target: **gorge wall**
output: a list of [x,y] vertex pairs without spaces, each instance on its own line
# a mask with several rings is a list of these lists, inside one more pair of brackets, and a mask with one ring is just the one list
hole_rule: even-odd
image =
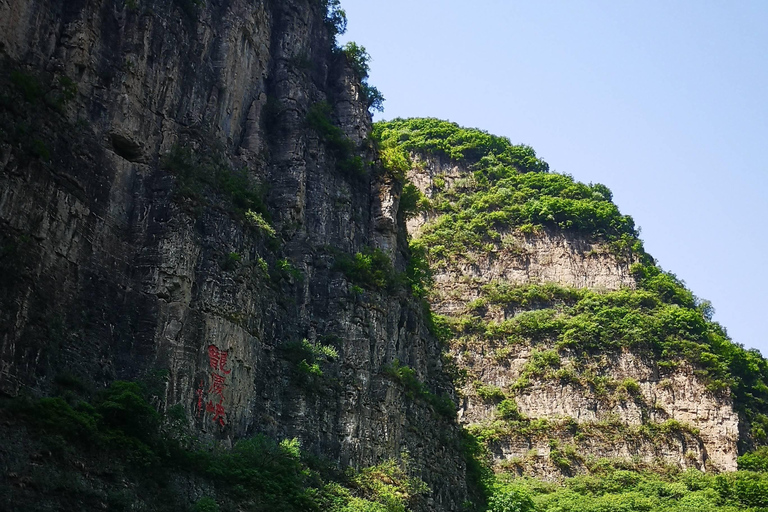
[[[0,393],[48,394],[64,376],[77,378],[99,389],[115,379],[138,380],[162,372],[163,384],[154,400],[162,412],[180,403],[197,434],[228,444],[259,432],[277,439],[299,438],[303,449],[345,466],[365,467],[408,453],[414,470],[433,490],[419,508],[455,510],[466,498],[457,427],[422,400],[415,400],[383,370],[396,361],[411,368],[435,395],[452,393],[452,384],[442,371],[439,344],[426,328],[420,303],[403,291],[355,287],[333,262],[341,256],[380,247],[399,269],[404,268],[407,245],[392,202],[401,185],[369,164],[345,173],[338,155],[307,119],[313,107],[342,130],[354,155],[369,162],[375,160],[367,139],[371,121],[358,79],[333,45],[323,2],[285,1],[152,2],[27,0],[0,3],[0,50],[3,94],[0,133],[0,230],[2,289],[0,297]],[[25,461],[20,458],[8,472],[24,473]],[[313,367],[313,350],[330,352]]]
[[[224,494],[214,472],[194,473],[199,456],[167,471],[163,485],[150,488],[101,453],[83,454],[62,448],[67,434],[49,435],[55,421],[32,420],[28,411],[55,410],[87,430],[95,420],[108,423],[106,399],[115,382],[143,383],[162,432],[215,453],[264,435],[293,455],[294,438],[304,454],[294,469],[314,495],[283,510],[402,510],[401,503],[417,511],[485,510],[481,469],[554,481],[604,469],[733,471],[740,453],[766,441],[768,392],[765,359],[732,343],[704,304],[644,252],[632,219],[618,212],[608,189],[554,173],[527,146],[431,118],[372,123],[366,90],[353,60],[335,45],[337,2],[315,0],[21,0],[0,2],[0,406],[4,412],[0,433],[11,441],[0,448],[0,508],[16,510],[94,509],[187,510],[211,496],[226,510],[274,510],[274,506],[249,495],[239,501]],[[371,509],[357,501],[375,495],[370,477],[386,488],[399,478],[395,465],[415,480]],[[96,416],[86,399],[102,400]],[[345,502],[330,506],[327,495]]]

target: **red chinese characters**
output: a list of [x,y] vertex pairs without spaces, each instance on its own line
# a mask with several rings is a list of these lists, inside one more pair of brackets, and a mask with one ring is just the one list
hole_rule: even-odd
[[228,357],[228,352],[222,351],[214,345],[209,345],[208,349],[209,363],[211,368],[215,371],[220,371],[227,375],[232,371],[223,369],[226,365]]
[[214,423],[218,423],[222,426],[225,426],[224,416],[226,413],[224,408],[221,402],[216,404],[210,401],[206,405],[206,412],[210,412],[214,414],[213,419]]
[[[225,369],[228,358],[228,352],[222,351],[214,345],[208,345],[208,352],[209,364],[211,371],[211,382],[208,392],[208,401],[205,408],[206,412],[213,413],[212,421],[222,426],[226,425],[225,417],[226,413],[224,405],[224,391],[227,384],[226,379],[227,375],[231,373],[231,369]],[[198,391],[198,412],[202,405],[203,383],[201,382]]]

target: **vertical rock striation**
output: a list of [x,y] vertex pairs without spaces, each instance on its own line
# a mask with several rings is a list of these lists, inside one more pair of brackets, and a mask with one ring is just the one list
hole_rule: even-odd
[[[383,370],[395,360],[410,366],[435,393],[452,393],[452,386],[442,369],[439,344],[426,328],[421,307],[407,292],[370,289],[360,293],[334,265],[333,255],[381,247],[401,271],[405,265],[404,229],[397,217],[398,184],[369,166],[360,173],[347,173],[323,133],[308,124],[307,115],[315,105],[328,103],[332,122],[341,128],[355,155],[373,161],[367,139],[372,123],[356,77],[332,46],[320,1],[229,0],[205,2],[26,0],[0,3],[0,52],[3,86],[0,140],[0,229],[2,289],[0,293],[0,392],[10,396],[26,390],[44,394],[64,371],[101,386],[115,379],[138,379],[160,370],[168,375],[157,406],[182,405],[195,429],[211,438],[231,441],[256,433],[299,438],[305,449],[343,465],[365,466],[409,452],[414,472],[432,488],[423,510],[457,510],[465,499],[464,464],[458,450],[458,427],[421,400],[413,400]],[[271,217],[276,234],[247,220],[238,190],[227,190],[225,176],[237,176],[264,193],[263,218]],[[302,340],[334,346],[340,357],[323,363],[323,377],[310,380],[297,369],[296,351]]]

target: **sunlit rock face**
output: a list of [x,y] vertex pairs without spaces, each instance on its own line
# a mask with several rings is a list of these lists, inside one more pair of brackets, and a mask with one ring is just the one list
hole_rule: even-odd
[[[452,342],[451,357],[465,374],[458,415],[461,423],[486,440],[496,468],[551,479],[587,472],[602,459],[648,466],[667,465],[711,471],[735,471],[740,422],[728,392],[711,393],[692,367],[684,365],[673,368],[660,367],[648,351],[640,349],[607,351],[585,363],[579,354],[561,350],[555,366],[530,377],[523,375],[535,352],[558,352],[554,341],[523,340],[511,345],[484,337],[482,333]],[[434,277],[435,285],[430,300],[435,311],[457,320],[473,315],[477,320],[500,323],[536,307],[496,305],[473,307],[488,285],[521,286],[535,284],[605,292],[638,288],[630,269],[634,261],[617,256],[608,245],[563,231],[544,230],[528,234],[501,228],[499,242],[437,263]],[[415,153],[410,154],[415,165],[407,177],[427,197],[432,199],[438,179],[440,189],[449,190],[473,174],[466,162],[458,162],[438,154]],[[498,407],[502,392],[513,395],[517,410],[526,421],[504,426]],[[407,221],[409,232],[416,238],[439,217],[434,211],[425,211]],[[569,447],[570,459],[558,466],[553,450],[563,451]],[[637,385],[628,393],[620,384],[629,380]],[[488,389],[496,389],[499,397],[487,397]],[[528,420],[534,424],[540,419],[539,428],[528,428]],[[520,387],[522,377],[530,381]]]

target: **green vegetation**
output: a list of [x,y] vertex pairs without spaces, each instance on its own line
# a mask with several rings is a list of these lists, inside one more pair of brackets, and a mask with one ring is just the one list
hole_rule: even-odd
[[[417,244],[411,244],[410,253],[405,272],[396,271],[388,255],[377,248],[364,247],[363,250],[352,255],[330,246],[324,248],[333,258],[332,269],[342,273],[359,292],[383,290],[394,292],[401,289],[410,290],[413,296],[420,298],[425,297],[432,278],[423,248]],[[428,319],[428,328],[432,331],[435,326],[431,320],[431,315],[428,304],[425,303],[425,314]]]
[[[495,418],[468,428],[464,446],[470,486],[477,496],[475,510],[599,511],[768,510],[766,479],[767,457],[764,447],[739,458],[739,473],[718,476],[676,472],[659,464],[654,475],[645,464],[596,461],[578,454],[579,441],[665,443],[672,439],[697,439],[698,430],[674,420],[631,427],[611,418],[595,423],[527,418],[519,412],[512,394],[524,391],[534,380],[556,379],[565,385],[580,386],[601,400],[634,401],[645,410],[653,406],[644,402],[641,386],[635,379],[614,380],[605,374],[606,357],[628,349],[658,361],[662,374],[686,363],[714,394],[730,394],[737,410],[750,427],[751,439],[743,440],[741,450],[753,444],[768,444],[768,362],[757,352],[733,343],[720,325],[712,321],[712,305],[695,297],[674,274],[664,272],[644,250],[631,216],[621,215],[605,185],[578,183],[569,176],[552,173],[530,147],[511,144],[508,139],[436,119],[400,119],[375,124],[373,136],[384,170],[400,181],[431,157],[467,170],[463,176],[433,174],[425,196],[412,184],[404,183],[401,208],[404,219],[423,211],[434,217],[410,244],[420,249],[428,276],[435,269],[475,262],[479,256],[502,252],[522,260],[528,255],[521,241],[560,231],[597,245],[593,252],[610,254],[629,266],[638,288],[604,292],[569,288],[547,283],[517,286],[499,281],[482,286],[480,297],[466,305],[463,315],[441,320],[456,351],[490,348],[500,364],[514,350],[512,344],[534,344],[534,349],[518,380],[504,390],[475,381],[477,396],[496,405]],[[565,474],[585,470],[593,474],[556,484],[492,476],[489,447],[498,440],[527,439],[550,441],[549,462]],[[495,468],[522,471],[524,460],[512,460]],[[558,441],[573,438],[575,445]]]
[[[730,389],[738,409],[754,422],[757,441],[763,441],[762,420],[768,407],[768,364],[756,350],[748,350],[730,341],[720,325],[710,320],[707,308],[673,276],[652,265],[634,267],[639,276],[640,290],[625,289],[602,293],[586,289],[566,289],[553,284],[543,285],[513,286],[494,284],[484,287],[485,296],[470,306],[476,309],[481,305],[502,303],[523,307],[535,306],[541,309],[522,312],[503,322],[485,322],[476,317],[473,321],[454,322],[462,331],[457,334],[474,335],[501,343],[518,343],[522,340],[554,342],[556,351],[535,352],[523,372],[521,385],[527,377],[544,375],[547,367],[559,367],[558,351],[567,351],[577,357],[589,357],[626,347],[649,352],[667,368],[684,361],[692,363],[697,375],[704,380],[711,391],[718,392]],[[631,396],[640,391],[636,382],[620,383]],[[564,371],[561,376],[552,371],[552,377],[568,377]]]
[[206,496],[201,498],[196,502],[192,512],[219,512],[220,509],[216,501],[212,498]]
[[402,364],[397,359],[383,368],[383,373],[402,386],[410,399],[420,398],[432,406],[436,412],[446,418],[451,419],[455,418],[456,411],[456,407],[452,398],[448,394],[437,395],[431,392],[418,378],[415,371],[411,368]]
[[487,512],[535,512],[534,504],[529,494],[523,490],[509,485],[505,485],[501,482],[497,482],[493,485],[493,489],[488,503],[489,507]]
[[557,303],[574,303],[583,297],[583,290],[563,287],[552,283],[523,285],[513,285],[503,282],[493,282],[481,288],[482,296],[476,303],[470,303],[470,308],[475,309],[490,304],[498,304],[508,307],[528,308],[534,306],[551,305]]
[[494,402],[504,400],[505,396],[503,390],[496,386],[483,384],[481,381],[476,381],[474,384],[475,390],[478,396],[484,400]]
[[[524,510],[534,512],[696,512],[702,510],[717,512],[734,512],[738,511],[761,512],[768,510],[768,475],[763,464],[766,459],[764,449],[745,455],[739,458],[739,471],[725,474],[705,474],[697,470],[681,471],[675,466],[608,459],[586,459],[579,454],[575,445],[562,445],[555,439],[550,439],[549,461],[565,473],[570,472],[575,463],[586,467],[590,473],[555,482],[546,482],[531,478],[518,477],[508,473],[492,473],[488,467],[488,451],[478,440],[489,434],[473,426],[465,447],[470,479],[477,490],[471,509],[486,512],[501,510]],[[507,434],[522,437],[546,437],[553,432],[569,427],[569,422],[555,423],[538,420],[528,433],[521,433],[517,424],[511,425]],[[656,441],[662,432],[686,432],[685,426],[664,424],[655,431],[636,433]],[[524,467],[525,459],[510,460],[504,467],[508,469]],[[621,439],[627,439],[627,433],[622,432],[615,434]],[[524,458],[541,458],[536,452]],[[604,442],[612,442],[609,437]]]
[[429,254],[433,264],[445,264],[457,258],[464,258],[469,251],[484,249],[487,244],[500,244],[503,230],[516,228],[526,234],[545,228],[566,230],[583,234],[592,239],[611,242],[617,252],[644,254],[633,220],[623,215],[611,201],[612,195],[605,185],[587,185],[576,182],[569,176],[549,173],[547,164],[539,159],[531,147],[511,144],[508,139],[491,135],[480,130],[463,128],[455,124],[434,119],[397,120],[377,123],[374,128],[374,137],[378,142],[383,163],[399,168],[409,159],[408,152],[418,152],[442,156],[464,164],[471,173],[446,190],[440,178],[434,178],[433,196],[428,204],[439,217],[424,229],[420,237],[430,249]]
[[300,343],[289,343],[281,347],[285,358],[290,362],[296,365],[296,369],[301,383],[306,384],[313,382],[315,378],[320,378],[324,376],[320,363],[327,363],[338,359],[338,351],[332,346],[319,343],[310,343],[307,339],[303,339]]
[[382,112],[383,108],[384,97],[377,88],[368,84],[370,56],[364,47],[354,42],[348,42],[342,49],[343,54],[359,79],[361,84],[361,92],[369,109],[371,109]]
[[[161,166],[175,176],[177,181],[177,199],[190,201],[194,204],[201,205],[213,204],[224,207],[251,222],[254,214],[259,216],[268,224],[269,214],[263,199],[264,191],[262,186],[252,183],[245,169],[235,169],[230,166],[221,148],[213,148],[203,151],[197,151],[183,145],[175,145],[162,160]],[[208,203],[211,196],[215,196],[216,201]]]
[[273,271],[271,275],[273,281],[278,282],[281,280],[296,281],[301,281],[304,279],[304,275],[302,271],[294,266],[287,258],[283,258],[276,261]]
[[346,32],[347,26],[347,19],[345,10],[340,7],[340,0],[318,0],[321,6],[326,11],[325,22],[327,27],[332,37],[334,38],[338,35],[342,35]]
[[428,210],[429,206],[429,201],[419,189],[410,183],[405,183],[400,199],[399,211],[406,220],[416,215],[421,212]]
[[277,235],[275,230],[272,226],[264,217],[261,213],[250,210],[246,210],[245,215],[246,221],[252,226],[271,238],[275,238]]
[[[518,510],[544,512],[695,512],[701,511],[726,512],[744,511],[759,512],[768,508],[768,474],[743,471],[722,475],[704,474],[695,470],[665,474],[610,469],[600,474],[573,477],[560,484],[543,482],[530,479],[502,477],[487,485],[490,496],[491,511],[500,510]],[[508,499],[513,508],[495,508],[497,503],[505,503]]]
[[502,440],[529,440],[534,439],[556,441],[563,435],[571,435],[577,443],[591,438],[604,443],[614,444],[620,442],[648,442],[659,446],[682,439],[691,439],[700,435],[699,431],[691,426],[672,419],[659,423],[647,423],[635,426],[622,423],[618,419],[609,417],[597,422],[578,422],[572,418],[549,419],[545,418],[528,418],[519,413],[513,399],[507,399],[498,404],[496,419],[471,425],[467,430],[480,441],[484,443],[491,443]]
[[[273,511],[388,512],[409,510],[415,499],[429,490],[421,480],[407,475],[407,454],[399,461],[389,460],[357,472],[343,472],[316,458],[304,455],[296,438],[276,442],[260,434],[238,441],[231,450],[202,446],[187,430],[187,422],[182,407],[172,407],[164,417],[150,405],[149,397],[156,392],[151,384],[117,381],[92,400],[77,398],[70,390],[62,396],[38,399],[22,398],[0,400],[0,410],[4,417],[25,425],[31,436],[44,444],[53,454],[46,464],[62,468],[60,473],[71,472],[71,458],[104,465],[100,457],[107,454],[112,464],[123,464],[121,480],[140,483],[141,499],[153,505],[153,511],[192,510],[203,512],[222,510]],[[206,483],[206,489],[213,494],[201,498],[193,504],[186,502],[189,498],[153,482],[167,481],[171,473],[190,476]],[[324,346],[316,346],[303,342],[301,348],[314,354],[333,355],[336,351]],[[62,488],[57,492],[70,492],[81,504],[94,496],[81,494],[76,487]],[[123,511],[134,498],[127,494],[121,499],[111,503],[114,509]],[[108,476],[114,468],[99,467],[90,478],[105,472]],[[62,378],[70,389],[72,379]]]
[[336,41],[336,37],[345,33],[347,28],[347,19],[345,10],[340,7],[340,0],[318,0],[321,6],[326,11],[325,23],[333,41],[333,50],[335,54],[343,57],[350,66],[360,81],[362,95],[368,108],[377,111],[383,111],[384,97],[378,89],[368,83],[370,56],[364,47],[354,42],[349,42],[339,49]]
[[351,255],[338,251],[334,251],[334,258],[333,269],[344,274],[350,282],[362,287],[372,290],[383,289],[394,290],[402,281],[395,271],[389,256],[379,249],[372,249],[367,247],[361,252]]
[[366,175],[365,163],[361,157],[355,154],[355,147],[353,142],[345,136],[342,130],[334,124],[331,118],[332,108],[328,102],[322,101],[311,105],[306,117],[308,125],[317,133],[336,160],[337,169],[348,177],[358,178]]
[[759,472],[768,473],[768,446],[762,446],[755,451],[744,454],[738,458],[738,466],[739,470],[754,471]]
[[224,259],[221,265],[222,270],[230,271],[234,270],[240,262],[242,258],[240,254],[236,252],[230,252]]
[[506,420],[517,420],[521,419],[521,415],[518,409],[516,401],[512,398],[508,398],[501,401],[497,406],[497,413],[500,418]]
[[487,165],[491,163],[514,168],[522,172],[548,172],[548,165],[537,158],[532,148],[522,145],[512,145],[507,138],[491,135],[481,130],[463,128],[453,123],[436,119],[396,119],[392,121],[376,123],[374,132],[380,141],[395,141],[397,145],[408,151],[440,154],[454,160],[465,160],[469,163],[478,163],[485,157]]

